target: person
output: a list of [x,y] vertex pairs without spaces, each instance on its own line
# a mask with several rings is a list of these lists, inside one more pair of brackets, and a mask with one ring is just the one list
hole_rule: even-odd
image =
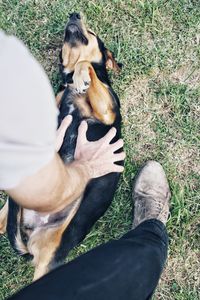
[[[0,31],[0,80],[1,84],[0,113],[0,189],[4,189],[10,195],[22,206],[43,213],[59,211],[78,197],[84,189],[90,179],[104,175],[110,172],[122,172],[124,168],[115,164],[117,160],[110,143],[117,131],[113,128],[98,142],[90,142],[86,140],[87,125],[85,121],[80,125],[77,142],[74,162],[65,166],[56,152],[61,146],[66,129],[72,121],[72,117],[66,116],[56,134],[57,118],[57,111],[51,86],[44,71],[20,41],[13,37],[9,37]],[[36,299],[41,300],[78,299],[86,300],[101,299],[134,299],[141,300],[150,299],[157,285],[167,257],[168,239],[165,226],[169,210],[170,190],[164,170],[158,162],[149,161],[142,168],[135,179],[133,189],[134,215],[132,229],[121,238],[97,247],[53,271],[11,297],[10,299]],[[124,142],[120,140],[114,145],[120,149]]]

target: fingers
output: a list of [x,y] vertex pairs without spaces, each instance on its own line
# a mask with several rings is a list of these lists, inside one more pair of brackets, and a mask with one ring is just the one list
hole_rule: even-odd
[[67,129],[71,123],[72,121],[72,117],[73,116],[69,115],[67,116],[62,120],[61,124],[58,129],[57,131],[57,135],[59,138],[60,139],[63,141],[64,136]]
[[87,139],[86,134],[88,129],[88,125],[86,121],[82,121],[78,129],[78,132],[77,143],[80,142],[84,143],[85,141],[86,143]]
[[55,145],[55,150],[58,152],[60,149],[62,145],[65,134],[65,133],[67,129],[70,125],[72,121],[72,117],[73,116],[69,115],[67,116],[63,119],[61,124],[57,130],[57,134],[55,135],[57,135]]
[[114,152],[122,148],[124,144],[123,140],[121,139],[118,140],[118,141],[110,145],[112,145],[112,151]]
[[124,167],[122,166],[118,166],[120,165],[113,164],[112,171],[110,172],[115,172],[120,173],[124,171]]
[[112,127],[104,137],[99,140],[100,141],[106,143],[108,143],[109,144],[116,135],[117,131],[115,127]]
[[120,161],[123,161],[125,158],[126,157],[125,152],[121,152],[121,153],[114,154],[114,160],[113,158],[114,162]]
[[73,118],[72,115],[69,115],[65,117],[62,121],[60,126],[58,130],[60,130],[62,133],[64,130],[64,134],[65,132],[71,123]]
[[92,171],[90,175],[91,178],[97,178],[106,174],[114,172],[123,172],[124,168],[125,167],[115,164],[115,162],[123,161],[125,158],[125,154],[123,151],[118,153],[115,152],[123,147],[123,140],[121,139],[112,144],[110,143],[116,135],[117,131],[115,127],[111,128],[105,136],[99,140],[95,141],[89,142],[86,135],[88,129],[88,125],[86,121],[82,121],[78,129],[78,134],[76,147],[75,152],[75,156],[74,156],[76,160],[85,161]]
[[93,171],[95,172],[93,172],[93,176],[91,177],[96,178],[97,178],[105,175],[111,173],[122,173],[124,171],[124,167],[122,166],[117,165],[113,164],[114,165],[110,165],[107,169],[102,168],[104,169],[99,168],[98,172]]

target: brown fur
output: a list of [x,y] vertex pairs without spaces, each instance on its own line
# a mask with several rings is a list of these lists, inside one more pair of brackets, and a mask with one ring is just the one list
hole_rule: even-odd
[[68,71],[68,73],[72,72],[75,70],[75,66],[78,62],[82,61],[95,62],[99,62],[102,58],[102,54],[99,49],[97,40],[95,36],[87,31],[85,31],[85,36],[87,37],[88,41],[88,45],[83,45],[81,44],[77,47],[71,47],[66,43],[65,42],[62,48],[62,54],[63,64],[64,68]]
[[92,117],[92,111],[89,99],[88,98],[86,95],[79,95],[81,96],[77,97],[75,103],[79,110],[82,116],[87,118]]
[[115,114],[113,111],[113,103],[112,98],[106,85],[101,82],[96,75],[96,74],[91,64],[89,68],[89,69],[91,80],[91,84],[88,90],[88,95],[91,106],[93,110],[94,117],[95,117],[102,122],[107,125],[110,125],[114,123],[115,118]]
[[115,60],[113,56],[112,52],[107,49],[107,58],[106,65],[107,69],[113,70],[114,72],[119,73],[121,70],[119,66]]

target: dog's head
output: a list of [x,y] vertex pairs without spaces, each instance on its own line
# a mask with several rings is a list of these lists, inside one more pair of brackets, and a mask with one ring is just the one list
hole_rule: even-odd
[[116,61],[111,51],[108,50],[104,45],[104,44],[96,34],[92,30],[87,29],[79,13],[72,13],[69,18],[65,31],[64,42],[61,53],[60,57],[63,68],[64,73],[68,74],[74,71],[75,66],[77,62],[82,61],[87,61],[91,63],[96,63],[101,65],[108,69],[111,69],[118,72],[121,66]]

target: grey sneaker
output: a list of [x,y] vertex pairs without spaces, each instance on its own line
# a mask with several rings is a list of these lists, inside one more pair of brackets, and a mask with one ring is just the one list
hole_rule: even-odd
[[142,222],[149,219],[155,219],[159,220],[163,223],[166,224],[168,218],[169,210],[169,200],[171,196],[168,182],[164,171],[162,167],[158,162],[154,161],[148,161],[142,168],[139,172],[134,181],[133,192],[134,211],[133,228],[137,226]]

